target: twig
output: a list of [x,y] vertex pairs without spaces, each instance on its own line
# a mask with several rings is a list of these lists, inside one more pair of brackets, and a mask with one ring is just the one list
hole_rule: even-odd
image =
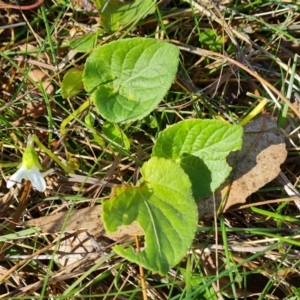
[[30,10],[34,9],[38,7],[44,3],[44,0],[40,0],[37,2],[30,5],[20,5],[8,4],[0,0],[0,9],[17,9],[23,11]]

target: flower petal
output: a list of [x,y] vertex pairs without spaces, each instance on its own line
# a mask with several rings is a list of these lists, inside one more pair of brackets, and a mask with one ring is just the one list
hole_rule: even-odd
[[26,180],[27,176],[27,173],[28,171],[24,165],[20,165],[22,166],[11,176],[7,182],[7,187],[8,189],[15,185],[17,183],[21,183],[22,179],[25,178]]
[[28,177],[32,184],[34,188],[41,192],[44,192],[46,188],[46,183],[44,178],[37,167],[32,167],[28,172]]

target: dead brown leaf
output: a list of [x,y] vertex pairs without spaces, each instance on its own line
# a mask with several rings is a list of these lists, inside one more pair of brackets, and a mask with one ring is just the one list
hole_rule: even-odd
[[226,199],[222,209],[223,213],[234,205],[246,202],[247,197],[277,177],[280,172],[280,165],[285,161],[287,154],[284,139],[284,135],[277,126],[275,120],[266,115],[262,115],[253,121],[244,128],[243,145],[242,150],[237,153],[233,153],[229,155],[228,162],[234,168],[234,179],[230,186],[229,179],[216,191],[214,195],[199,201],[198,206],[200,218],[210,218],[219,207],[222,199]]
[[[84,259],[86,254],[95,252],[95,246],[92,239],[88,237],[87,232],[91,235],[95,237],[107,237],[117,242],[120,241],[129,241],[134,239],[133,235],[143,235],[143,232],[138,223],[134,221],[131,225],[119,227],[117,231],[111,234],[106,233],[102,222],[100,206],[94,206],[72,211],[67,221],[66,220],[68,212],[63,212],[50,215],[24,222],[26,226],[36,226],[46,233],[59,233],[63,230],[65,236],[70,232],[79,231],[75,238],[72,236],[59,244],[58,252],[67,254],[58,257],[58,261],[64,266],[69,266],[79,262],[79,258]],[[84,229],[86,232],[82,232]]]
[[[22,114],[20,118],[12,123],[15,127],[21,126],[22,122],[28,117],[37,118],[46,114],[47,110],[47,108],[45,102],[41,101],[35,101],[31,102],[28,102],[22,111]],[[50,104],[51,108],[54,108],[55,107],[55,103],[54,102],[50,100]]]
[[50,95],[52,95],[54,92],[54,88],[50,81],[46,79],[48,79],[48,74],[43,71],[39,69],[35,68],[28,73],[28,76],[35,82],[41,82],[46,93]]
[[[64,228],[64,232],[70,232],[84,229],[92,235],[97,236],[104,236],[116,241],[122,239],[130,238],[135,235],[143,235],[143,231],[139,226],[137,222],[135,222],[128,226],[119,227],[117,231],[109,235],[105,230],[102,222],[100,206],[94,206],[72,211],[67,221],[66,218],[69,212],[62,212],[42,217],[25,222],[24,225],[29,226],[36,226],[40,228],[43,232],[48,233],[59,233]],[[66,221],[66,226],[64,227],[63,226]]]

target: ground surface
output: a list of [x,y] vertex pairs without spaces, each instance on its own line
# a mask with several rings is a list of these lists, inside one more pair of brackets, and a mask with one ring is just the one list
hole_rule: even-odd
[[[111,0],[100,15],[95,5],[81,1],[48,1],[30,11],[0,6],[0,87],[1,181],[0,211],[1,226],[0,299],[151,299],[300,299],[298,178],[299,174],[299,59],[300,3],[295,0],[277,1],[163,1],[151,12],[141,16],[134,24],[128,23],[108,32],[107,10],[110,6],[126,9],[126,1]],[[246,125],[260,116],[264,119],[255,130],[259,132],[246,153],[255,151],[251,147],[261,140],[268,141],[264,148],[274,144],[285,145],[267,152],[268,160],[262,158],[263,168],[268,170],[266,182],[260,177],[261,171],[245,182],[254,188],[223,208],[217,213],[217,194],[202,205],[198,203],[200,216],[198,230],[191,248],[183,259],[164,276],[145,270],[143,275],[137,265],[114,254],[111,247],[125,236],[102,236],[103,225],[99,216],[101,203],[111,197],[111,187],[127,183],[135,184],[140,177],[140,163],[148,160],[159,133],[169,126],[186,119],[215,119],[231,124]],[[91,102],[85,109],[78,110],[90,96],[82,89],[72,97],[63,97],[62,84],[65,75],[70,68],[82,69],[89,54],[95,47],[126,38],[145,37],[159,39],[177,46],[180,50],[180,63],[174,82],[162,100],[152,112],[140,120],[120,126],[130,144],[129,148],[122,142],[117,149],[103,131],[104,120]],[[77,171],[70,176],[40,147],[36,146],[42,166],[51,173],[46,177],[47,189],[43,193],[36,191],[28,182],[9,191],[6,187],[6,181],[21,161],[28,136],[33,134],[59,159]],[[95,118],[92,128],[86,119],[89,114]],[[253,157],[251,162],[254,166],[259,163]],[[91,36],[89,43],[81,38]],[[61,221],[70,218],[68,225]],[[141,292],[144,284],[147,292]],[[35,228],[43,228],[38,233]],[[280,141],[274,142],[280,135]]]

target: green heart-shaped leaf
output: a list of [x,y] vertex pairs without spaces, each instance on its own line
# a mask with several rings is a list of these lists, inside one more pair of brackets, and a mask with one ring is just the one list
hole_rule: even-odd
[[134,187],[119,187],[114,190],[115,196],[103,203],[103,219],[107,232],[115,232],[120,225],[128,225],[135,221],[139,223],[145,234],[145,249],[138,253],[131,247],[125,249],[121,246],[115,246],[114,249],[118,254],[151,270],[164,274],[168,272],[169,268],[180,262],[191,244],[197,227],[198,215],[194,198],[192,197],[191,184],[189,178],[178,164],[166,159],[154,157],[144,164],[141,170],[143,177],[138,186]]
[[87,60],[83,76],[83,82],[86,90],[91,93],[91,98],[94,102],[100,114],[109,121],[117,123],[133,121],[142,118],[155,109],[170,87],[174,79],[177,70],[179,54],[178,47],[158,40],[142,38],[132,38],[134,39],[119,40],[100,47],[94,50]]
[[140,18],[144,17],[145,14],[152,14],[155,10],[155,0],[127,0],[123,1],[117,0],[96,0],[95,2],[98,9],[101,14],[101,24],[106,30],[111,31],[117,31],[121,27],[134,21]]
[[224,182],[232,168],[227,164],[226,159],[227,155],[232,151],[240,149],[242,144],[242,137],[243,131],[241,126],[227,124],[223,122],[214,120],[185,120],[167,128],[167,129],[160,133],[153,150],[152,156],[162,157],[174,160],[179,163],[188,175],[192,183],[193,195],[197,200],[209,195]]

